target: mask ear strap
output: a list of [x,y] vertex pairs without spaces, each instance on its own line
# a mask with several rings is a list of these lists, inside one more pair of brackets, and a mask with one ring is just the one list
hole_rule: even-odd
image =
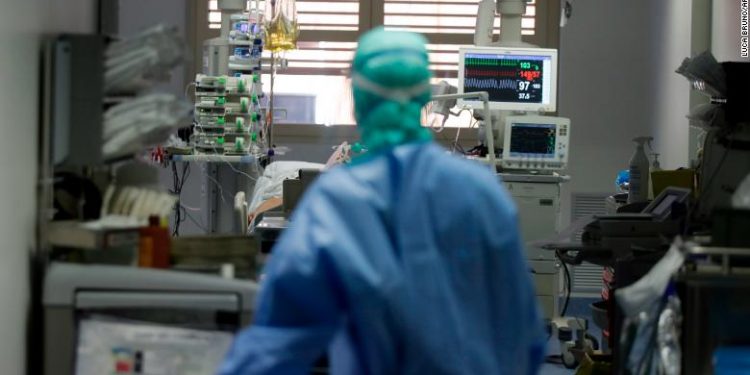
[[412,98],[422,94],[431,89],[429,81],[425,81],[409,87],[403,88],[387,88],[366,78],[360,74],[356,73],[352,76],[352,84],[358,88],[382,98],[395,101],[406,105]]

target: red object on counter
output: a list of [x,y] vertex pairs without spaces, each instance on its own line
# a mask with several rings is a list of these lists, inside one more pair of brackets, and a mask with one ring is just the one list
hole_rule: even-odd
[[159,217],[151,216],[149,219],[149,226],[140,229],[139,263],[139,267],[150,268],[160,268],[165,269],[170,267],[170,236],[167,228],[161,225]]

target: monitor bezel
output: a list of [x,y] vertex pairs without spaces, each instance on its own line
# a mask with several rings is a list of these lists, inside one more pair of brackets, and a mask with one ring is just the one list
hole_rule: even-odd
[[[559,143],[564,140],[565,147],[569,146],[570,118],[551,116],[527,115],[522,115],[518,116],[507,116],[504,129],[503,155],[502,159],[504,163],[522,162],[532,160],[536,160],[540,162],[545,162],[560,163],[562,167],[554,169],[563,169],[568,161],[568,156],[566,151],[562,159],[558,159],[559,154]],[[560,127],[564,125],[567,126],[567,134],[563,137],[557,137],[556,141],[554,158],[550,159],[532,159],[526,156],[514,157],[510,155],[510,148],[513,135],[512,128],[514,124],[530,124],[555,125],[555,131],[559,134]]]
[[[489,106],[490,110],[523,111],[544,113],[557,111],[558,59],[558,53],[557,49],[535,48],[484,47],[460,47],[459,52],[458,75],[458,94],[464,94],[464,73],[465,67],[464,60],[466,53],[494,53],[514,55],[551,56],[551,74],[552,78],[550,82],[550,104],[538,103],[489,102]],[[475,109],[483,109],[483,103],[477,99],[466,99],[462,98],[457,101],[458,106],[469,106]]]

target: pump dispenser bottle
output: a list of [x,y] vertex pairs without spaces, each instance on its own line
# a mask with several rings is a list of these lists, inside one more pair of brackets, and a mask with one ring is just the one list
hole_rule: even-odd
[[654,172],[662,171],[660,165],[658,158],[660,154],[656,153],[651,153],[652,160],[651,165],[649,171],[649,176],[650,180],[649,187],[648,199],[651,200],[655,197],[654,190],[654,181],[653,176]]
[[644,148],[645,143],[654,139],[651,137],[637,137],[633,139],[637,146],[635,152],[631,158],[629,163],[630,179],[628,198],[627,203],[633,203],[648,201],[649,183],[649,172],[650,164]]

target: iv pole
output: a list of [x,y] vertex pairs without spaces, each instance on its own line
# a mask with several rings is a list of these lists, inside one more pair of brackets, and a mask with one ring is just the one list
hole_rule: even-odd
[[[527,0],[481,0],[479,4],[473,45],[485,47],[538,47],[521,41],[522,32],[522,17],[526,10]],[[512,113],[511,111],[490,111],[485,104],[483,111],[475,111],[475,118],[480,115],[485,127],[485,138],[491,165],[495,166],[495,160],[494,137],[498,129],[502,129],[506,117]],[[498,42],[493,42],[494,32],[494,20],[496,15],[501,16],[501,28]],[[498,140],[502,143],[502,137]]]

